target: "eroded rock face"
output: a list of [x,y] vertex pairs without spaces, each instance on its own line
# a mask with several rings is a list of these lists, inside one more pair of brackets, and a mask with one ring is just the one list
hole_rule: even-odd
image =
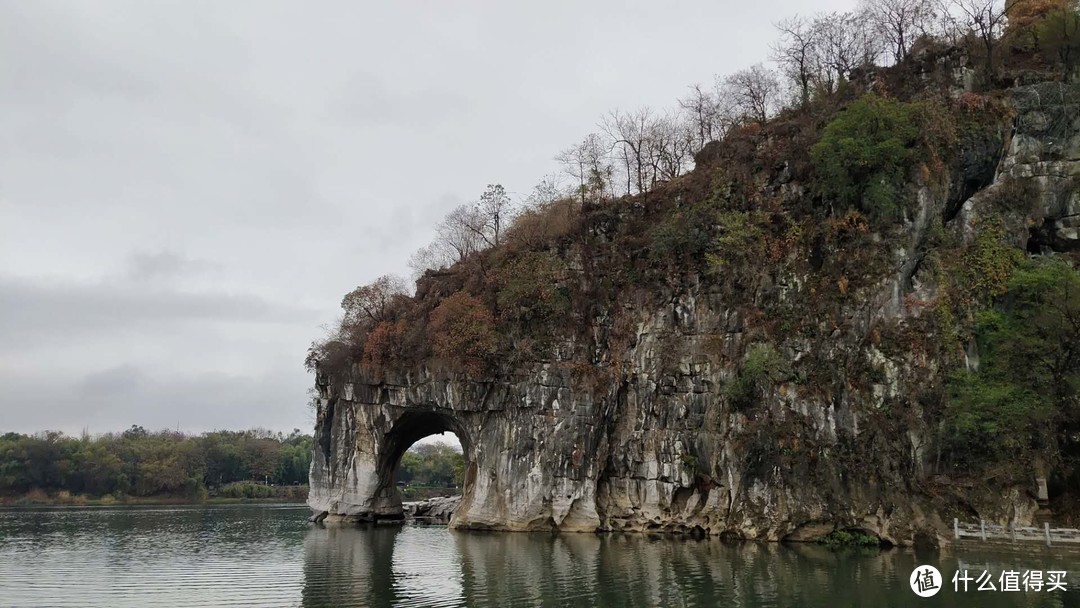
[[1009,151],[1002,163],[997,183],[1001,185],[1011,182],[1027,184],[1031,203],[1029,251],[1035,253],[1080,251],[1080,139],[1080,89],[1059,83],[1044,83],[1017,90],[1014,94],[1018,115],[1015,134],[1011,140]]
[[573,395],[569,379],[540,368],[516,382],[484,382],[461,378],[436,377],[424,371],[386,383],[372,383],[359,376],[339,387],[320,377],[321,394],[317,438],[327,451],[317,450],[312,467],[312,485],[309,503],[314,510],[351,517],[393,517],[401,514],[401,503],[393,484],[393,474],[402,453],[416,440],[436,432],[453,431],[460,439],[468,461],[464,495],[451,523],[456,527],[517,530],[560,529],[593,532],[600,524],[595,508],[596,455],[600,452],[599,415],[585,411],[589,406]]
[[[1011,180],[1025,178],[1033,194],[1031,209],[1020,216],[1011,234],[1022,248],[1029,229],[1038,246],[1066,252],[1077,246],[1080,121],[1074,90],[1047,83],[1016,91],[1017,127],[993,154],[991,183],[986,187],[987,159],[971,159],[973,194],[956,186],[937,199],[928,188],[917,188],[918,202],[908,224],[909,242],[894,253],[896,272],[871,295],[851,306],[849,326],[824,340],[791,347],[783,354],[793,362],[812,353],[847,370],[866,365],[880,371],[869,388],[843,380],[831,386],[780,385],[750,412],[736,411],[721,389],[733,376],[747,323],[721,290],[693,276],[672,289],[665,305],[642,311],[625,302],[636,321],[627,341],[607,340],[605,350],[586,355],[597,364],[585,372],[565,359],[520,365],[498,377],[472,377],[424,368],[374,376],[359,368],[341,377],[317,376],[319,400],[309,505],[334,520],[401,516],[401,504],[392,480],[400,456],[417,438],[452,430],[461,439],[468,463],[464,493],[450,525],[459,528],[511,530],[661,530],[723,534],[762,540],[807,540],[840,528],[859,528],[901,545],[926,536],[948,539],[952,514],[943,516],[926,472],[934,456],[927,446],[932,421],[921,416],[919,403],[903,401],[919,387],[942,380],[938,362],[910,352],[883,352],[865,338],[877,321],[895,322],[925,312],[905,301],[905,293],[927,302],[935,296],[935,281],[917,270],[930,218],[945,217],[962,233],[976,226],[981,207]],[[1024,488],[1009,488],[972,506],[986,519],[1029,525],[1038,506]],[[771,299],[797,298],[804,276],[771,276]],[[912,415],[882,428],[882,407],[901,402]],[[596,335],[611,334],[611,319],[595,320]],[[581,346],[568,342],[555,351],[573,354]],[[977,351],[967,356],[977,366]]]

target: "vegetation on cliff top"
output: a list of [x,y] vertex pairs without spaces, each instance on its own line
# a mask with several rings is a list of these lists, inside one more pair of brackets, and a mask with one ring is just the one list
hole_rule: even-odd
[[[355,370],[374,378],[422,365],[491,378],[524,362],[547,361],[612,385],[625,379],[631,363],[621,358],[635,341],[643,311],[660,310],[690,291],[708,289],[733,310],[738,327],[698,327],[696,332],[715,335],[715,347],[698,355],[732,370],[731,379],[717,390],[732,410],[747,417],[747,459],[764,472],[781,463],[806,467],[823,458],[843,458],[854,471],[869,451],[884,449],[879,438],[904,435],[904,425],[921,416],[932,435],[933,473],[1018,483],[1030,478],[1030,461],[1018,465],[1016,455],[1045,462],[1062,484],[1080,470],[1074,429],[1080,422],[1078,380],[1075,252],[1046,250],[1053,259],[1028,259],[1024,254],[1034,207],[1025,183],[999,189],[1000,204],[981,217],[972,237],[953,221],[962,202],[990,183],[1015,114],[1005,89],[1017,82],[1073,79],[1080,36],[1077,1],[1069,0],[947,0],[948,13],[920,0],[867,0],[859,12],[783,20],[775,47],[776,72],[760,66],[718,80],[713,91],[696,85],[674,112],[611,113],[599,130],[559,156],[573,183],[568,191],[548,179],[516,210],[500,186],[490,185],[476,205],[457,208],[439,225],[439,239],[412,259],[419,276],[412,296],[403,281],[386,276],[345,296],[341,327],[309,351],[308,366],[335,378]],[[781,390],[830,403],[846,394],[877,395],[892,382],[888,359],[901,360],[923,378],[907,378],[915,394],[887,396],[859,416],[863,438],[844,438],[830,450],[798,437],[796,428],[763,413],[770,398]],[[901,271],[906,315],[888,318],[874,296]],[[942,202],[943,212],[918,220],[919,192]],[[968,91],[957,92],[956,70],[976,76]],[[971,344],[983,353],[979,367],[969,367]],[[901,5],[914,10],[899,20],[889,9]],[[927,230],[912,244],[912,226],[920,221]],[[898,250],[914,262],[902,271]]]

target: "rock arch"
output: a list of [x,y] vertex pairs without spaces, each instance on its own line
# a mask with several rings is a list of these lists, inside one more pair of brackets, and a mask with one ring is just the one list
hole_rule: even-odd
[[534,379],[517,384],[424,375],[390,382],[353,375],[344,382],[319,375],[316,382],[319,393],[316,427],[317,446],[312,464],[309,504],[317,513],[326,513],[326,522],[401,518],[402,503],[394,483],[394,473],[404,452],[418,439],[449,430],[459,437],[467,460],[462,502],[450,522],[452,527],[482,529],[595,531],[600,523],[596,510],[596,493],[603,429],[597,424],[590,401],[574,404],[567,389],[568,378],[552,377],[537,385]]
[[[388,431],[383,435],[376,462],[376,474],[378,478],[378,485],[375,491],[374,513],[383,517],[396,518],[401,516],[402,508],[401,498],[395,484],[395,475],[403,455],[414,444],[421,439],[433,435],[452,431],[459,438],[465,457],[467,475],[470,470],[472,446],[466,425],[451,411],[436,409],[419,409],[399,408],[398,416]],[[467,494],[472,480],[467,477],[462,490]]]

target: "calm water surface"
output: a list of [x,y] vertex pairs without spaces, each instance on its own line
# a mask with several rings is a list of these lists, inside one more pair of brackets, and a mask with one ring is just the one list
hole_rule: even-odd
[[[294,505],[0,509],[0,606],[144,607],[149,606],[723,606],[763,607],[930,606],[1080,606],[1080,557],[1051,557],[1043,552],[967,552],[919,556],[909,551],[828,551],[818,547],[723,543],[637,536],[547,535],[455,533],[441,527],[318,528],[305,523],[308,509]],[[1077,593],[952,592],[951,585],[931,599],[916,598],[906,582],[915,564],[932,563],[950,579],[959,564],[996,573],[1010,569],[1066,570]]]

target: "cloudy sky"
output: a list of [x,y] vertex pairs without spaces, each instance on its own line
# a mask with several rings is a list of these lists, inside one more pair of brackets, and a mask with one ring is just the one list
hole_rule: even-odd
[[[800,0],[635,2],[610,0],[321,2],[219,1],[94,1],[0,0],[0,432],[54,430],[97,433],[139,425],[197,432],[219,428],[309,429],[314,422],[306,404],[311,379],[301,365],[307,346],[335,319],[342,294],[389,271],[407,275],[407,256],[431,239],[435,222],[453,206],[477,197],[490,182],[524,196],[544,175],[558,170],[551,157],[592,130],[607,110],[670,106],[690,85],[767,59],[773,21],[807,8]],[[814,9],[848,8],[854,1],[815,2]]]

